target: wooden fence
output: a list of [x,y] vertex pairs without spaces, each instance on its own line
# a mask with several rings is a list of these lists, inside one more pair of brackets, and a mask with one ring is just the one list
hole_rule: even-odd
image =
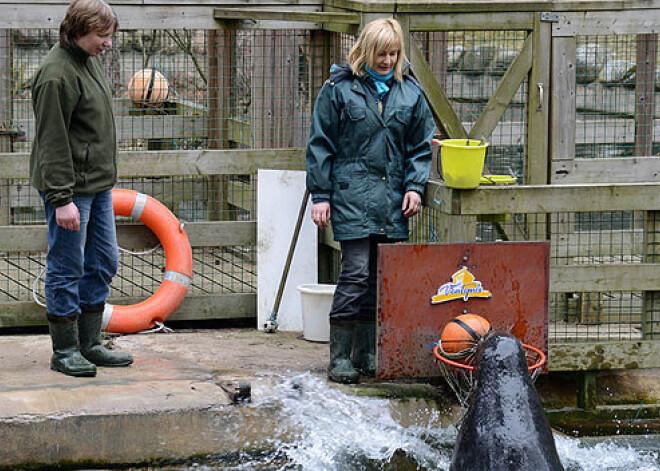
[[[380,16],[396,15],[409,35],[406,52],[414,74],[425,90],[442,137],[490,137],[493,147],[521,146],[525,160],[519,176],[524,185],[482,188],[472,191],[449,190],[440,183],[431,183],[427,203],[441,242],[474,242],[485,215],[523,215],[507,226],[495,223],[498,237],[510,240],[539,239],[570,246],[571,256],[552,262],[550,289],[562,303],[573,293],[638,292],[642,295],[640,319],[627,322],[635,338],[580,338],[577,327],[573,339],[551,342],[551,370],[590,370],[660,366],[660,315],[658,307],[660,284],[657,249],[660,166],[654,153],[660,139],[656,101],[657,35],[660,1],[494,1],[408,1],[395,3],[349,0],[281,4],[201,1],[158,2],[122,0],[113,2],[124,30],[178,28],[212,30],[216,34],[208,61],[215,68],[221,62],[231,65],[232,57],[218,52],[231,50],[236,30],[310,30],[310,39],[322,52],[309,67],[309,92],[312,98],[324,80],[329,65],[337,56],[341,35],[354,34],[363,23]],[[119,171],[125,177],[144,176],[255,174],[257,168],[303,169],[303,152],[299,145],[288,149],[261,139],[260,149],[235,149],[255,145],[255,126],[236,119],[224,105],[233,99],[221,91],[235,79],[222,73],[210,77],[221,92],[210,98],[208,112],[187,117],[196,133],[207,133],[209,150],[122,152]],[[460,96],[465,87],[452,86],[446,39],[481,31],[524,31],[520,47],[499,78],[485,80],[467,96]],[[579,67],[585,36],[631,37],[636,50],[635,82],[624,89],[581,83]],[[575,213],[625,211],[644,216],[630,230],[642,235],[639,243],[631,233],[608,231],[607,238],[628,240],[625,251],[642,259],[592,264],[576,259],[589,256],[591,246],[575,234]],[[193,319],[256,316],[256,293],[188,297],[173,319]],[[1,29],[56,28],[67,2],[14,2],[0,0]],[[210,221],[186,225],[193,246],[255,244],[256,221]],[[0,252],[44,250],[44,227],[3,226],[0,230]],[[0,166],[4,179],[24,179],[27,174],[27,155],[11,152],[12,133],[7,132],[0,136]],[[15,303],[0,307],[0,326],[40,324],[40,311],[28,303]],[[578,147],[586,144],[615,145],[622,143],[632,146],[634,156],[619,158],[576,158]],[[7,101],[7,80],[0,80],[0,120],[29,128],[29,124],[13,122]],[[158,138],[153,129],[169,129],[181,122],[164,116],[146,118],[161,123],[144,127],[146,139]],[[480,112],[468,120],[455,110],[466,104],[478,104]],[[143,117],[123,117],[119,128],[134,131]],[[147,232],[128,226],[120,237],[146,238]],[[511,108],[520,109],[511,121]],[[280,110],[276,113],[293,113],[297,110]],[[533,220],[535,236],[529,236]],[[615,243],[609,251],[621,250]],[[326,236],[327,246],[336,247]]]

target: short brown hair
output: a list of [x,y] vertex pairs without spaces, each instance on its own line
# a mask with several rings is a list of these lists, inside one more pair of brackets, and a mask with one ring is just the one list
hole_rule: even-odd
[[395,48],[399,51],[393,74],[394,80],[401,81],[403,77],[403,65],[406,59],[404,49],[404,40],[401,26],[397,20],[393,18],[382,18],[371,21],[367,24],[362,31],[358,39],[351,49],[348,55],[348,62],[354,74],[359,75],[365,75],[364,66],[374,67],[374,60],[378,54],[389,49]]
[[68,6],[65,17],[60,24],[60,42],[71,45],[75,43],[77,39],[91,32],[104,32],[111,28],[116,32],[119,26],[117,16],[110,6],[102,0],[73,0]]

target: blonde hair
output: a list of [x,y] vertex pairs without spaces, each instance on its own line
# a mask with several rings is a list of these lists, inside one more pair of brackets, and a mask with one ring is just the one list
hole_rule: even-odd
[[73,0],[68,6],[65,17],[60,25],[60,42],[64,44],[73,45],[80,37],[92,32],[102,33],[112,28],[115,32],[119,27],[117,16],[110,6],[102,0]]
[[402,29],[398,21],[393,18],[382,18],[371,21],[367,24],[362,31],[358,39],[351,49],[348,55],[348,62],[350,67],[354,74],[361,76],[365,74],[364,67],[365,65],[373,68],[375,58],[381,53],[389,49],[398,48],[397,62],[393,69],[393,76],[395,80],[401,81],[403,77],[403,64],[406,59],[404,50],[404,41]]

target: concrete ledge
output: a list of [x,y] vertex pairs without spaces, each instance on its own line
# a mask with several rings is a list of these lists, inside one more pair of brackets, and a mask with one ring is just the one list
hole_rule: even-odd
[[0,467],[75,464],[133,463],[241,449],[247,443],[259,448],[259,437],[276,438],[276,414],[263,408],[234,406],[229,394],[219,385],[243,380],[260,384],[255,395],[268,393],[268,384],[307,371],[320,375],[324,373],[328,352],[328,345],[304,341],[298,333],[282,332],[267,334],[253,330],[226,329],[228,330],[124,336],[114,340],[116,350],[133,352],[136,362],[129,368],[99,368],[96,378],[73,378],[49,370],[51,347],[48,335],[14,336],[0,337],[0,362],[3,366],[0,394]]

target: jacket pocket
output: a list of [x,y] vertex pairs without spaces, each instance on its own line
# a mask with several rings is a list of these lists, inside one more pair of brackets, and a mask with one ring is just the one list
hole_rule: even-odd
[[82,185],[86,184],[87,178],[87,174],[89,170],[89,143],[83,142],[80,147],[76,153],[76,157],[74,161],[76,176],[76,182],[78,185],[82,184]]
[[400,124],[404,125],[404,127],[409,125],[410,121],[411,121],[412,109],[408,107],[404,107],[398,108],[393,112],[394,117]]
[[352,175],[346,175],[335,177],[332,184],[332,190],[331,201],[332,209],[331,213],[333,224],[340,223],[360,223],[366,218],[366,175],[359,173]]
[[352,106],[344,108],[346,109],[346,114],[349,120],[354,121],[358,121],[363,120],[366,116],[366,110],[361,107]]
[[366,115],[366,108],[357,106],[347,106],[342,113],[342,127],[341,134],[342,140],[341,144],[344,149],[346,154],[354,156],[358,154],[358,151],[369,137],[369,124]]

